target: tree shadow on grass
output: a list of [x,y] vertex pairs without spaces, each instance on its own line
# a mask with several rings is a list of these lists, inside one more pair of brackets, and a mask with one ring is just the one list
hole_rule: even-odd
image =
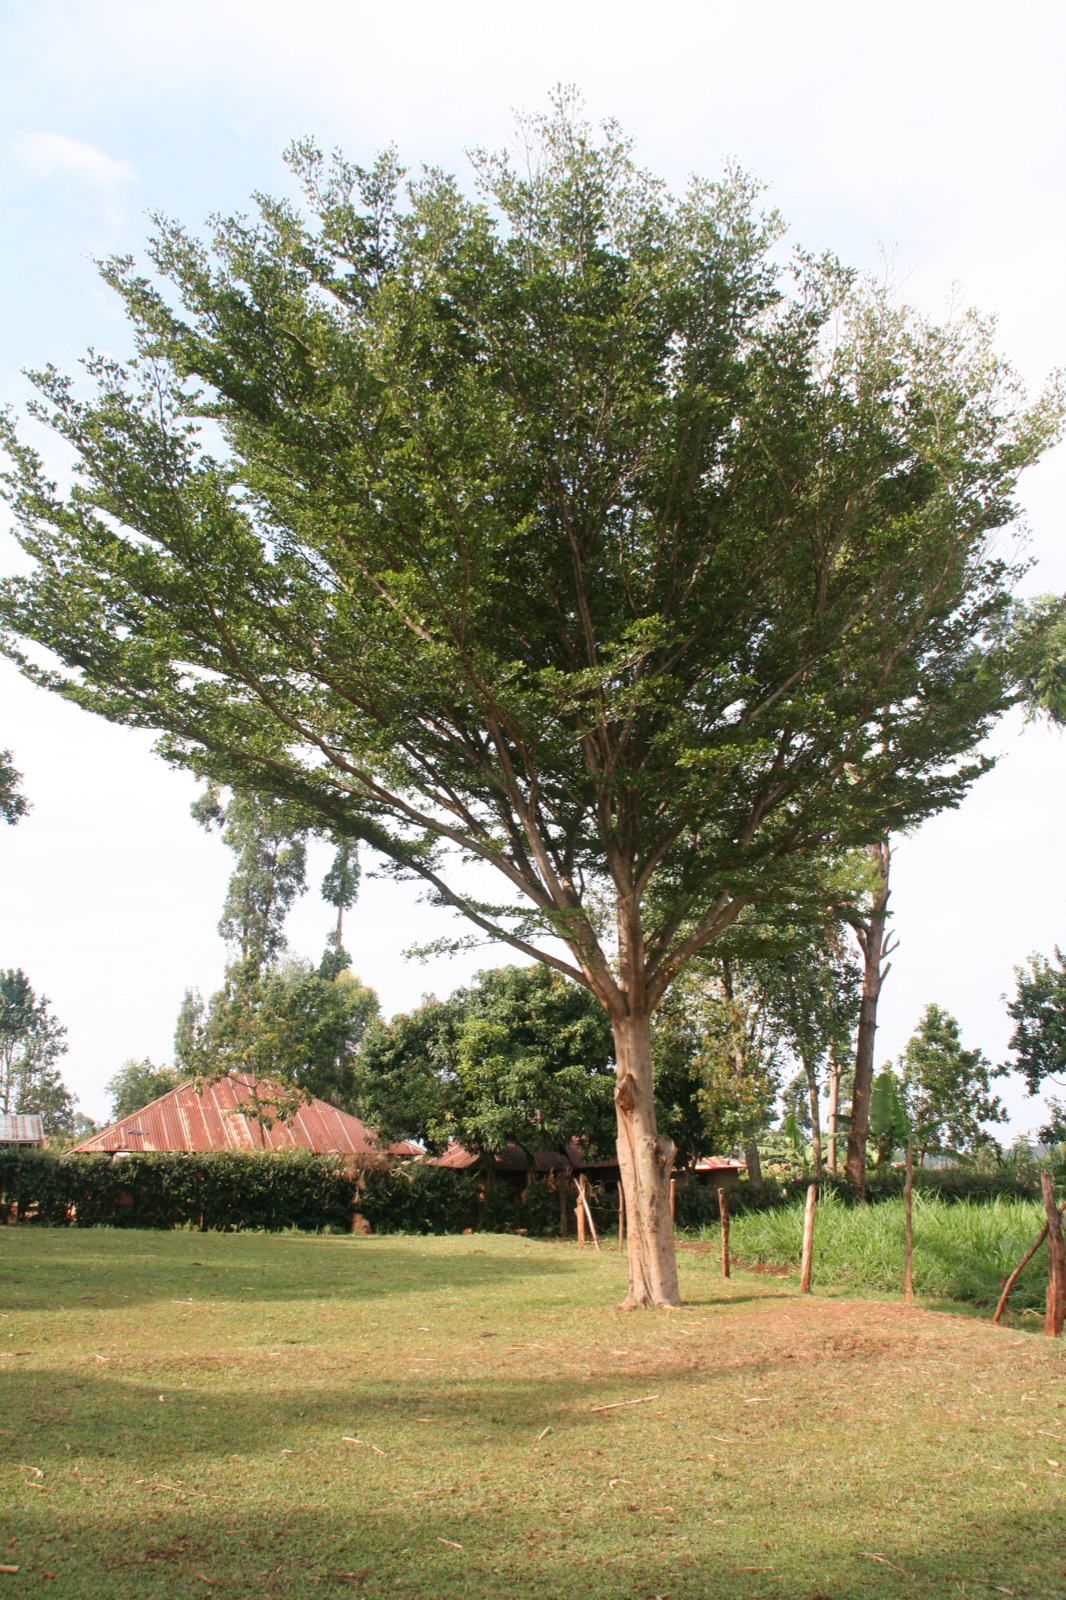
[[944,1600],[948,1595],[1005,1592],[1034,1600],[1061,1600],[1065,1594],[1058,1523],[1051,1514],[985,1518],[979,1524],[943,1517],[922,1544],[912,1530],[871,1541],[853,1522],[847,1501],[831,1507],[824,1541],[796,1534],[804,1501],[771,1518],[750,1513],[730,1517],[727,1529],[688,1520],[684,1537],[650,1508],[631,1505],[604,1510],[543,1503],[523,1494],[501,1497],[490,1511],[465,1499],[368,1505],[327,1485],[272,1498],[197,1497],[182,1486],[146,1485],[138,1511],[99,1504],[55,1511],[22,1502],[10,1510],[5,1555],[22,1568],[15,1593],[48,1595],[55,1600],[184,1600],[185,1596],[306,1600],[354,1595],[366,1600],[472,1600],[505,1595],[512,1600],[653,1600]]
[[167,1299],[238,1300],[247,1296],[266,1302],[303,1302],[322,1299],[360,1301],[445,1290],[480,1290],[528,1279],[565,1278],[584,1270],[581,1257],[538,1250],[512,1239],[506,1242],[521,1254],[464,1240],[440,1240],[441,1250],[423,1248],[416,1256],[411,1245],[439,1242],[387,1236],[372,1239],[288,1235],[164,1233],[136,1230],[43,1231],[17,1238],[20,1253],[0,1257],[0,1290],[9,1311],[54,1311],[56,1307],[131,1308],[134,1304]]

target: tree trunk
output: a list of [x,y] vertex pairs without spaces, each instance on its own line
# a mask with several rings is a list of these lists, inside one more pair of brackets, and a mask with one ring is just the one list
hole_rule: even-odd
[[624,1303],[626,1307],[674,1306],[680,1303],[669,1189],[675,1151],[673,1140],[658,1134],[654,1107],[649,1016],[645,1014],[615,1019],[613,1027],[617,1068],[615,1099],[618,1132],[617,1147],[625,1201],[628,1244],[629,1289]]
[[829,1174],[835,1177],[838,1169],[837,1158],[837,1127],[840,1083],[842,1068],[836,1059],[835,1049],[831,1049],[829,1065],[829,1104],[827,1122],[827,1139],[828,1151],[827,1170]]
[[744,1145],[744,1152],[747,1170],[749,1178],[752,1182],[761,1183],[762,1176],[761,1160],[756,1141],[752,1138]]
[[729,1238],[730,1220],[728,1206],[728,1200],[724,1187],[719,1184],[717,1194],[721,1228],[721,1271],[724,1278],[730,1278],[730,1265]]
[[817,1185],[812,1183],[808,1186],[806,1198],[802,1241],[800,1293],[810,1293],[811,1289],[815,1213],[818,1191]]
[[884,962],[891,949],[886,927],[888,917],[890,849],[888,840],[867,847],[879,881],[866,919],[856,916],[849,918],[861,948],[864,960],[863,986],[860,1006],[851,1115],[846,1158],[846,1177],[860,1193],[865,1187],[866,1150],[870,1112],[878,999],[883,982],[890,969]]
[[1066,1248],[1064,1244],[1061,1219],[1057,1206],[1054,1176],[1046,1170],[1042,1175],[1042,1189],[1047,1221],[1049,1272],[1044,1333],[1052,1338],[1061,1335],[1066,1314]]
[[912,1205],[913,1183],[913,1137],[908,1135],[906,1158],[906,1172],[904,1194],[905,1233],[903,1298],[905,1304],[910,1305],[913,1299],[913,1216]]
[[822,1148],[819,1101],[819,1088],[815,1070],[805,1062],[804,1067],[808,1082],[812,1137],[812,1156],[814,1176],[819,1180],[822,1176]]

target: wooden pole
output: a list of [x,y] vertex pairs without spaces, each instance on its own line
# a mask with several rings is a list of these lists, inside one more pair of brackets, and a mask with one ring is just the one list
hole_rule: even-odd
[[580,1196],[584,1213],[587,1219],[595,1248],[599,1253],[600,1245],[595,1224],[587,1198],[584,1174],[580,1181]]
[[618,1189],[618,1204],[619,1208],[618,1227],[618,1237],[619,1253],[624,1253],[625,1245],[625,1203],[624,1190],[621,1180],[619,1180]]
[[1044,1332],[1047,1336],[1057,1337],[1062,1333],[1066,1310],[1066,1248],[1064,1244],[1061,1217],[1057,1206],[1054,1179],[1051,1172],[1042,1173],[1042,1189],[1047,1220],[1047,1232],[1049,1271]]
[[577,1234],[577,1242],[579,1246],[583,1247],[586,1241],[585,1212],[583,1204],[584,1174],[578,1176],[577,1185],[577,1201],[575,1205],[575,1210]]
[[906,1173],[904,1191],[905,1233],[904,1272],[903,1297],[905,1305],[911,1305],[913,1297],[913,1238],[912,1215],[913,1163],[913,1137],[909,1132],[906,1153]]
[[730,1222],[727,1196],[724,1187],[719,1184],[718,1191],[718,1203],[721,1226],[721,1271],[724,1278],[730,1278],[729,1233],[729,1226]]
[[993,1319],[994,1325],[999,1323],[1011,1291],[1020,1274],[1044,1241],[1048,1233],[1048,1226],[1046,1222],[1037,1239],[1023,1258],[1007,1279],[1000,1297]]
[[812,1183],[808,1186],[804,1219],[801,1265],[801,1281],[800,1288],[802,1293],[810,1293],[811,1287],[814,1224],[818,1186]]

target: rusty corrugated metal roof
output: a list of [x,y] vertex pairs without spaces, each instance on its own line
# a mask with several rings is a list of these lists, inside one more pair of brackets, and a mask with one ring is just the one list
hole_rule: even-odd
[[0,1114],[0,1143],[9,1143],[43,1145],[44,1141],[43,1120],[40,1114],[5,1114]]
[[[191,1080],[74,1147],[79,1152],[156,1151],[199,1152],[218,1150],[287,1150],[299,1148],[313,1152],[362,1155],[381,1152],[374,1135],[360,1119],[317,1099],[299,1107],[293,1116],[269,1126],[236,1110],[255,1093],[267,1111],[270,1085],[239,1072],[209,1084],[198,1091]],[[389,1152],[397,1155],[418,1154],[417,1146],[389,1146]]]

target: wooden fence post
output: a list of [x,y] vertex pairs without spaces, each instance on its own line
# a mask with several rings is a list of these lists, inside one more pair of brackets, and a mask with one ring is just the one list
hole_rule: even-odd
[[583,1204],[584,1174],[580,1174],[577,1181],[577,1200],[575,1206],[575,1210],[577,1234],[577,1242],[579,1246],[584,1246],[586,1239],[586,1225],[585,1212]]
[[729,1228],[730,1222],[727,1196],[723,1185],[718,1185],[718,1203],[721,1226],[721,1271],[724,1278],[730,1278],[729,1235]]
[[904,1304],[911,1305],[913,1297],[913,1238],[912,1215],[913,1165],[913,1136],[909,1134],[906,1153],[906,1173],[904,1191],[905,1233],[904,1276],[903,1294]]
[[1044,1334],[1057,1338],[1062,1332],[1066,1308],[1066,1248],[1064,1244],[1061,1217],[1057,1206],[1054,1179],[1050,1172],[1043,1172],[1042,1177],[1042,1189],[1047,1221],[1047,1236],[1049,1271]]
[[800,1288],[802,1293],[810,1293],[811,1286],[814,1223],[818,1186],[812,1183],[808,1186],[804,1219],[801,1265],[801,1281]]
[[600,1247],[597,1230],[588,1200],[584,1175],[582,1175],[580,1187],[580,1198],[596,1251],[600,1252]]

